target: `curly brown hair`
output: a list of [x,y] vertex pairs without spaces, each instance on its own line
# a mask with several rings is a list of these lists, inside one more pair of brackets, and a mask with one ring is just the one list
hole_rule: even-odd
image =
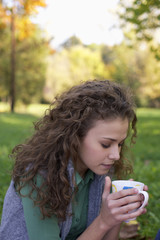
[[[104,120],[109,118],[113,119],[119,117],[128,119],[129,123],[130,143],[134,143],[134,139],[136,136],[136,120],[135,107],[132,95],[128,89],[112,81],[106,80],[90,80],[73,87],[68,91],[64,92],[61,96],[56,97],[54,101],[46,111],[44,117],[35,124],[35,133],[25,144],[21,144],[15,147],[12,152],[12,155],[15,160],[15,164],[13,170],[13,178],[17,191],[21,194],[21,190],[27,183],[31,188],[29,195],[32,199],[32,194],[35,190],[37,192],[36,199],[33,199],[35,204],[39,207],[44,218],[47,217],[51,217],[54,213],[58,219],[64,220],[66,217],[66,213],[67,207],[72,197],[72,193],[67,170],[69,159],[72,159],[75,167],[79,157],[78,154],[81,141],[85,137],[87,133],[94,125],[97,120]],[[115,172],[119,179],[124,174],[132,171],[132,167],[129,161],[124,156],[125,145],[124,143],[121,153],[120,160],[115,162]],[[42,176],[43,181],[41,186],[37,186],[35,178],[38,175]]]

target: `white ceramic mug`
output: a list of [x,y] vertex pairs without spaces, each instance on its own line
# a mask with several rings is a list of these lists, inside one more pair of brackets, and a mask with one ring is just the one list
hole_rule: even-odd
[[[144,184],[140,182],[128,180],[115,180],[117,181],[112,181],[112,192],[117,192],[125,189],[136,188],[139,190],[138,194],[143,194],[144,198],[144,200],[141,206],[137,209],[133,211],[131,212],[133,212],[146,206],[148,202],[149,196],[147,192],[145,191],[143,191]],[[129,219],[125,222],[128,222],[132,220],[135,220],[136,218],[132,219]]]

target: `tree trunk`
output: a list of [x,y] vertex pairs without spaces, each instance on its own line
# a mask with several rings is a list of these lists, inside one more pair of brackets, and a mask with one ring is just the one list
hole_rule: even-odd
[[15,19],[14,12],[14,8],[13,6],[11,13],[11,81],[10,90],[11,106],[11,112],[14,112],[15,104]]

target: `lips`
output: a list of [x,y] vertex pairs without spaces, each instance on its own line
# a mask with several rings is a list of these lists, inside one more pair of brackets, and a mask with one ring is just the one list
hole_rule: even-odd
[[110,169],[112,166],[112,164],[101,164],[102,166],[103,167],[107,169]]

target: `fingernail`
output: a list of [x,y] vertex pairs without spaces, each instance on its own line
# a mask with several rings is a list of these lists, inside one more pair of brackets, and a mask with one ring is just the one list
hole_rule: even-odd
[[143,215],[144,214],[147,212],[145,208],[143,211]]
[[134,188],[134,192],[137,193],[138,193],[138,189]]

